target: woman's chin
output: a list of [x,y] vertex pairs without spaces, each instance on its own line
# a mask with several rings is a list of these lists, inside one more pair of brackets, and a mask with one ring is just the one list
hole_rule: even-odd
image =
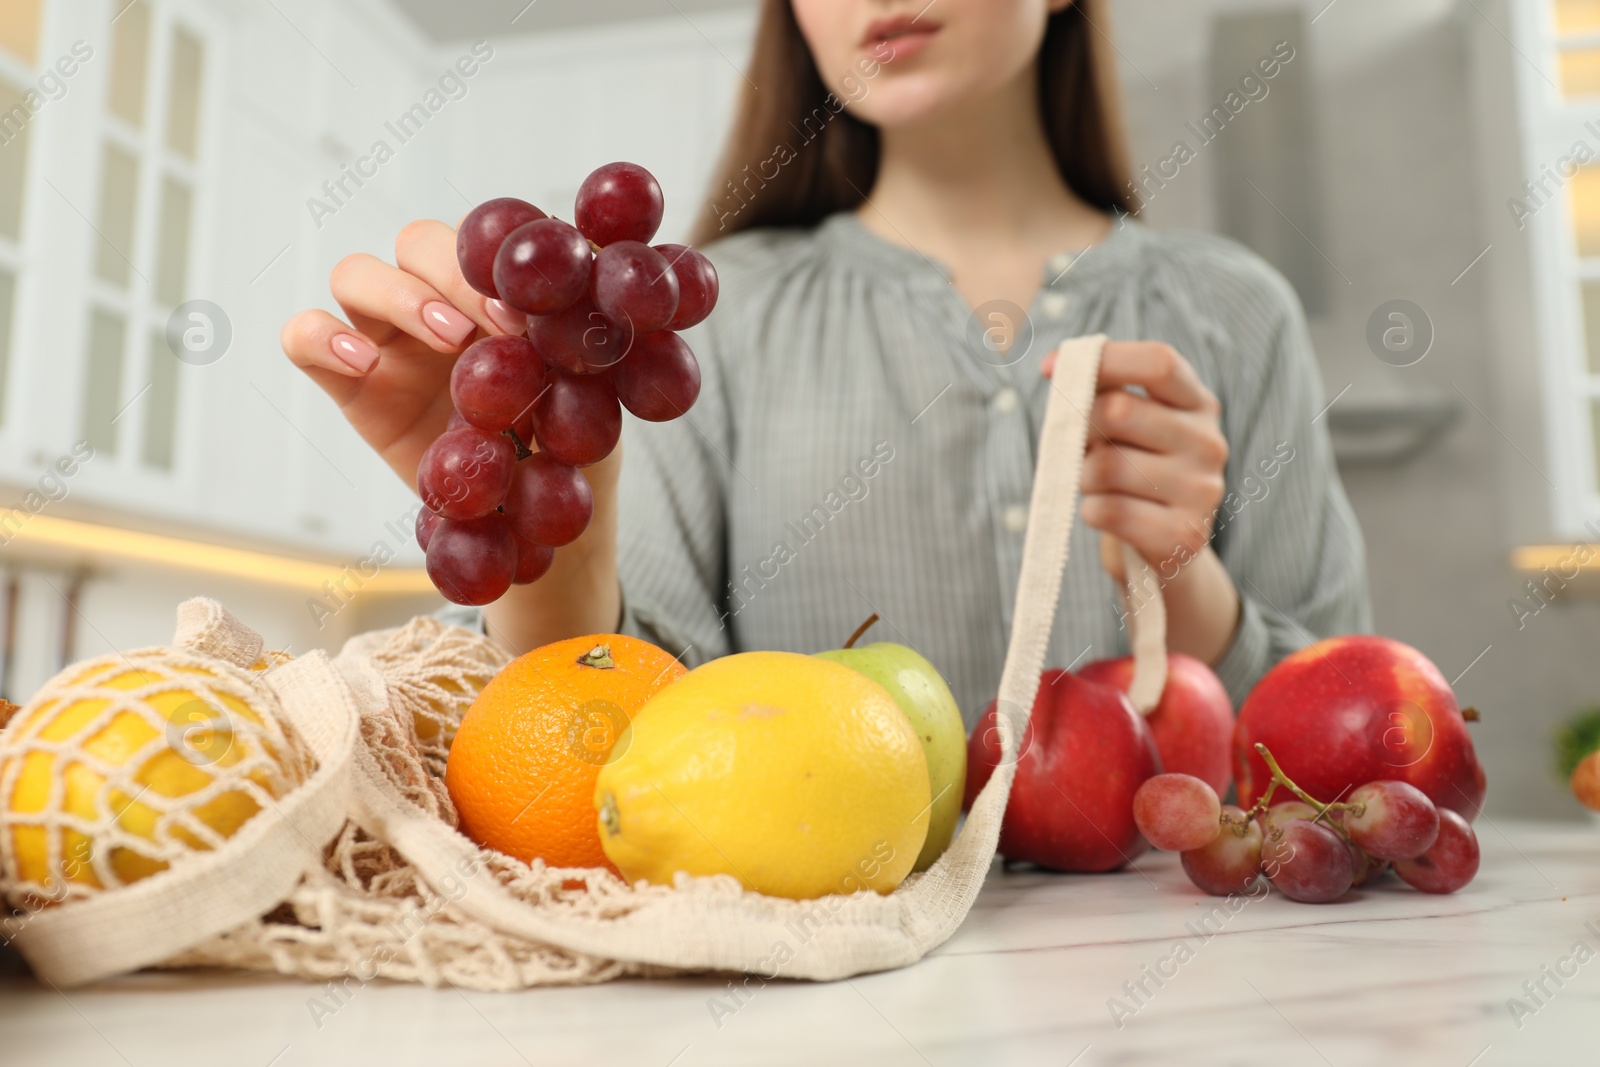
[[852,114],[859,119],[884,131],[914,128],[943,120],[956,110],[963,95],[960,91],[935,79],[913,75],[899,77],[894,85],[876,86],[859,102],[851,107]]

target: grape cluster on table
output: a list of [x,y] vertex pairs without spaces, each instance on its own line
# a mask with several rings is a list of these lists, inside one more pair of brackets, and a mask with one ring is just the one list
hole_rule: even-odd
[[1289,899],[1311,903],[1331,902],[1391,869],[1402,881],[1427,893],[1452,893],[1469,883],[1479,868],[1479,846],[1471,825],[1456,811],[1436,806],[1428,796],[1406,782],[1377,780],[1353,790],[1340,804],[1314,805],[1298,798],[1247,811],[1222,803],[1209,784],[1189,775],[1168,773],[1150,778],[1135,793],[1134,816],[1141,833],[1157,848],[1180,853],[1183,870],[1200,890],[1220,896],[1249,892],[1262,874]]
[[572,225],[522,200],[508,197],[485,201],[466,216],[457,233],[457,256],[464,278],[475,290],[529,316],[526,334],[482,337],[461,353],[451,373],[450,391],[454,409],[444,432],[423,452],[416,483],[424,506],[415,529],[431,581],[450,601],[471,605],[490,604],[515,584],[533,583],[549,569],[555,548],[572,542],[586,530],[593,511],[592,489],[580,469],[608,457],[620,437],[623,408],[645,421],[668,421],[684,414],[699,396],[701,378],[694,355],[676,332],[701,322],[715,306],[719,288],[715,269],[701,253],[681,244],[649,244],[663,217],[663,196],[655,177],[634,163],[611,163],[592,172],[579,188]]

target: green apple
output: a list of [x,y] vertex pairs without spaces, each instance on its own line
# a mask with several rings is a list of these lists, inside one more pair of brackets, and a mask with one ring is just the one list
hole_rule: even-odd
[[932,800],[928,833],[913,869],[919,872],[930,867],[949,845],[959,816],[965,783],[967,750],[965,729],[959,708],[944,679],[927,659],[905,645],[883,642],[816,653],[818,657],[847,665],[877,682],[889,692],[905,712],[923,744],[929,770]]

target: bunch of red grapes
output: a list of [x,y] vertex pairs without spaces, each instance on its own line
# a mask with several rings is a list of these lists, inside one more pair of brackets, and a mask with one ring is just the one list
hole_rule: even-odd
[[611,163],[589,174],[577,193],[574,226],[516,198],[499,198],[483,203],[466,216],[457,234],[457,256],[463,276],[475,290],[530,316],[526,335],[486,336],[465,349],[452,370],[450,389],[454,409],[444,432],[424,451],[416,481],[424,505],[415,527],[431,581],[450,601],[471,605],[490,604],[515,584],[533,583],[549,569],[555,549],[580,537],[592,516],[592,492],[580,468],[604,460],[620,439],[622,407],[645,421],[668,421],[685,413],[698,397],[702,378],[695,357],[676,332],[704,320],[716,303],[719,282],[711,262],[692,248],[676,244],[649,245],[663,217],[663,197],[655,177],[634,163]]
[[[1323,805],[1302,792],[1284,776],[1263,745],[1258,747],[1274,772],[1274,784],[1250,812],[1222,803],[1209,784],[1186,774],[1162,774],[1145,781],[1134,797],[1134,816],[1141,833],[1157,848],[1179,852],[1186,875],[1201,890],[1219,896],[1248,892],[1262,874],[1289,899],[1310,903],[1327,903],[1391,870],[1403,881],[1424,893],[1452,893],[1470,882],[1479,868],[1479,845],[1471,825],[1458,812],[1436,806],[1429,797],[1408,783],[1389,780],[1372,781],[1352,791],[1344,802]],[[1270,803],[1273,790],[1281,784],[1301,799]]]

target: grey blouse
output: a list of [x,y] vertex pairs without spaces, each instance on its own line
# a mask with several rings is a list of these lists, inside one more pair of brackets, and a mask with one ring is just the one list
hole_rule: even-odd
[[[1275,661],[1316,638],[1369,627],[1362,538],[1336,473],[1321,413],[1322,390],[1299,304],[1288,284],[1256,255],[1217,237],[1153,231],[1130,219],[1080,256],[1056,256],[1010,350],[999,356],[983,335],[1003,309],[970,309],[939,264],[873,234],[845,212],[808,231],[749,231],[708,247],[723,287],[716,313],[685,336],[702,363],[703,393],[686,417],[663,425],[626,420],[618,559],[625,607],[623,630],[661,645],[691,666],[738,650],[777,649],[808,653],[838,646],[874,610],[884,617],[869,638],[913,645],[946,676],[970,726],[998,686],[1018,576],[1037,438],[1049,386],[1039,373],[1040,360],[1064,338],[1103,331],[1115,339],[1163,340],[1184,355],[1219,398],[1230,451],[1227,495],[1214,524],[1213,544],[1237,586],[1243,606],[1237,637],[1217,668],[1236,704]],[[1120,596],[1099,565],[1097,532],[1077,525],[1047,663],[1063,667],[1127,653]]]

